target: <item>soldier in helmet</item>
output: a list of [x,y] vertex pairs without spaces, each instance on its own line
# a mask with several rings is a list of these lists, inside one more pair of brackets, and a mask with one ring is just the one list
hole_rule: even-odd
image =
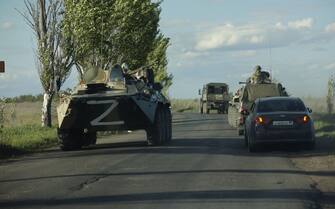
[[257,65],[256,65],[254,69],[254,72],[251,77],[250,80],[251,83],[261,83],[262,78],[260,77],[262,77],[261,68],[262,70],[261,66]]
[[128,63],[123,63],[121,66],[123,73],[126,74],[128,73],[129,68],[127,64]]

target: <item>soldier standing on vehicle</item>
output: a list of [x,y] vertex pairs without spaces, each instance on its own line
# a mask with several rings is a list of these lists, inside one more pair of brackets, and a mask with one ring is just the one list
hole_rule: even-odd
[[129,68],[127,64],[128,63],[123,63],[121,66],[123,73],[126,74],[128,73]]
[[261,66],[257,65],[256,65],[254,69],[254,72],[251,77],[250,82],[253,83],[261,83],[262,78],[260,77],[262,77],[261,68],[262,70]]

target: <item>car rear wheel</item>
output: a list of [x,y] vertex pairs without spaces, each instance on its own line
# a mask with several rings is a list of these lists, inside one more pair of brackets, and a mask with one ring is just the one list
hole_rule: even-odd
[[305,145],[305,149],[308,150],[314,150],[315,148],[315,141],[311,141],[313,142],[308,142],[303,145]]

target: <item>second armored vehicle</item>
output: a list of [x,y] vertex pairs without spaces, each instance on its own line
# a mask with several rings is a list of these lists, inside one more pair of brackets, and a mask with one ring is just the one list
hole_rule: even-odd
[[124,71],[120,65],[116,65],[109,70],[90,70],[85,75],[84,82],[77,86],[72,94],[61,97],[61,103],[57,108],[59,129],[58,127],[58,135],[61,149],[66,150],[71,150],[78,149],[84,146],[96,143],[96,139],[97,131],[130,130],[144,129],[146,131],[148,144],[153,145],[160,145],[171,140],[172,131],[171,128],[171,118],[170,103],[166,97],[161,93],[162,86],[154,81],[153,71],[149,68],[142,68],[129,73]]
[[249,111],[252,104],[257,98],[269,97],[280,96],[288,96],[288,95],[284,87],[279,83],[275,83],[270,79],[270,75],[267,71],[262,71],[261,72],[259,68],[259,74],[263,76],[258,77],[253,76],[248,78],[246,82],[240,82],[245,85],[238,89],[232,100],[229,102],[228,115],[228,122],[232,127],[236,128],[239,135],[244,135],[244,124],[247,112]]
[[216,110],[220,114],[227,113],[228,109],[229,97],[229,88],[227,84],[223,83],[209,83],[205,85],[204,85],[202,90],[199,90],[199,95],[201,96],[200,101],[200,113],[202,114],[204,113],[209,114],[210,110]]

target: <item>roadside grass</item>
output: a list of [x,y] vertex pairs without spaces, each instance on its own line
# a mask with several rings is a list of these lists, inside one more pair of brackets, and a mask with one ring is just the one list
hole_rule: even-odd
[[319,113],[314,113],[313,116],[316,133],[316,136],[319,137],[325,137],[334,138],[335,141],[335,114]]
[[19,154],[27,153],[35,151],[39,151],[45,148],[53,146],[57,144],[56,129],[55,127],[49,128],[43,128],[39,125],[36,124],[32,125],[24,125],[16,127],[6,127],[2,129],[0,140],[0,158],[8,157]]
[[199,110],[199,100],[197,99],[171,99],[171,104],[173,113],[174,112],[198,112]]
[[[51,147],[57,144],[57,140],[56,127],[48,128],[42,128],[40,124],[41,113],[41,109],[42,103],[37,101],[38,102],[29,102],[11,103],[7,103],[2,116],[4,120],[2,127],[0,127],[0,158],[4,158],[30,152],[39,151],[46,148]],[[56,118],[56,112],[55,110],[56,104],[53,104],[52,116],[54,125],[57,123]]]

